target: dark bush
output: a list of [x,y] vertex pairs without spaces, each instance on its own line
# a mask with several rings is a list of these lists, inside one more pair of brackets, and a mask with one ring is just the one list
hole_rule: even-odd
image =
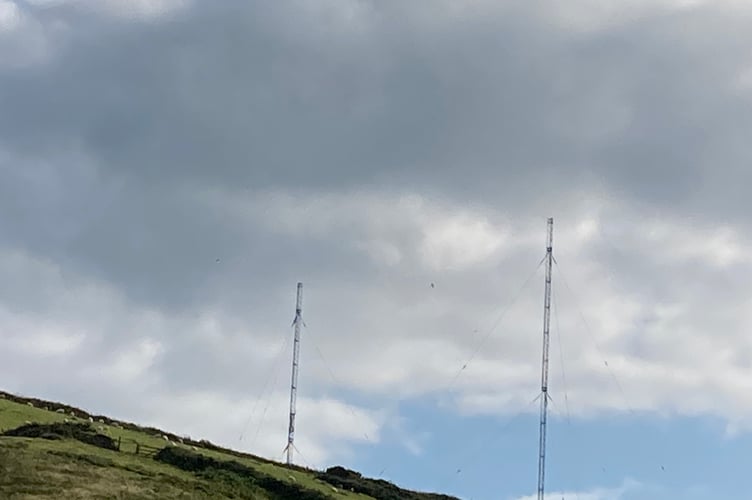
[[111,450],[117,450],[117,446],[114,440],[108,436],[98,433],[87,423],[61,423],[43,424],[33,423],[3,432],[4,436],[18,437],[39,438],[51,440],[66,439],[74,439],[95,446]]
[[380,500],[459,500],[455,497],[430,493],[423,493],[402,489],[391,483],[384,480],[364,478],[361,474],[336,465],[323,472],[316,475],[317,479],[324,481],[338,488],[364,494]]
[[185,449],[174,447],[166,447],[159,451],[154,458],[159,461],[172,465],[186,471],[193,472],[203,477],[222,478],[225,484],[233,484],[235,492],[239,490],[238,485],[242,483],[250,487],[254,486],[263,489],[273,500],[324,500],[328,497],[317,491],[307,489],[299,485],[282,481],[235,461],[220,461]]
[[326,470],[325,474],[339,478],[346,479],[356,480],[362,478],[362,475],[359,473],[345,468],[340,466],[335,466]]

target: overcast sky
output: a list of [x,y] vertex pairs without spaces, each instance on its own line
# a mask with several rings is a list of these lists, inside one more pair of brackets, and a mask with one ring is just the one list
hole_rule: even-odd
[[417,489],[435,490],[475,499],[525,499],[535,492],[543,287],[546,217],[555,217],[551,380],[552,410],[548,486],[552,499],[624,500],[742,498],[747,488],[737,475],[752,443],[751,230],[747,192],[752,182],[752,5],[742,1],[664,0],[607,1],[385,0],[252,1],[248,0],[0,0],[0,389],[52,399],[281,460],[286,432],[295,284],[305,283],[297,442],[299,463],[319,467],[340,464]]

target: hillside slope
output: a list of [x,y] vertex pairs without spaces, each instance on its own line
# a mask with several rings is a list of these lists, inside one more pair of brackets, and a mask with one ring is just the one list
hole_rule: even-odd
[[449,496],[407,491],[385,481],[368,479],[341,467],[320,471],[284,465],[251,455],[219,447],[207,441],[189,440],[155,428],[148,428],[98,415],[64,404],[17,396],[0,391],[0,498],[36,499],[51,498],[90,499],[98,498],[143,499],[234,498],[280,500],[285,499],[317,500],[329,498],[365,500],[371,498],[390,500],[453,500]]

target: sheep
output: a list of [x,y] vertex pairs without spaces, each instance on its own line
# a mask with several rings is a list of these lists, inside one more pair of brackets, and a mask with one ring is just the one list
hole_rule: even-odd
[[33,423],[30,421],[26,420],[25,423],[26,425],[30,425]]
[[75,418],[76,416],[74,412],[72,411],[71,410],[70,415],[71,417]]
[[162,435],[162,437],[165,441],[169,442],[169,438],[165,435]]
[[68,418],[64,418],[64,423],[69,423],[69,419]]
[[184,444],[184,440],[181,438],[178,439],[178,440],[181,445]]
[[193,451],[198,451],[197,447],[195,446],[193,446],[191,447]]
[[331,489],[334,493],[339,493],[338,489],[336,487],[332,486]]
[[292,482],[297,482],[294,476],[290,475],[288,475],[288,479]]
[[63,414],[65,413],[65,410],[61,408],[60,408],[56,410],[56,413]]
[[29,402],[27,402],[26,405],[33,408],[34,407],[33,403]]
[[91,417],[88,418],[88,419],[90,423],[93,423],[94,421],[95,420]]
[[43,409],[46,411],[49,411],[49,408],[46,406],[45,405]]
[[97,422],[101,424],[105,423],[104,422],[103,419],[98,419]]

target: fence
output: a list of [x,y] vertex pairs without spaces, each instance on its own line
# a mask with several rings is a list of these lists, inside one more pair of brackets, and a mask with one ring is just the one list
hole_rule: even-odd
[[148,457],[152,457],[163,448],[161,447],[156,447],[140,443],[134,439],[126,438],[118,438],[118,450],[124,452],[129,452],[134,454]]

